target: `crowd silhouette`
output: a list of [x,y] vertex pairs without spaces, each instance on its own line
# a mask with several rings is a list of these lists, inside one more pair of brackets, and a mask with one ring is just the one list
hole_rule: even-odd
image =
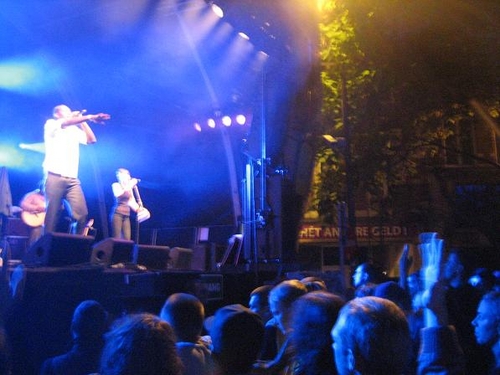
[[[494,271],[484,266],[471,269],[465,253],[457,249],[446,249],[445,241],[435,233],[427,233],[420,236],[418,251],[420,270],[409,274],[410,266],[416,260],[405,244],[399,263],[399,278],[385,279],[372,264],[364,263],[353,268],[353,292],[328,290],[327,283],[320,277],[276,280],[257,287],[248,295],[247,306],[238,301],[215,309],[210,316],[206,316],[204,303],[192,293],[176,293],[169,295],[158,312],[127,312],[120,316],[111,316],[97,300],[84,300],[75,307],[69,329],[72,339],[69,351],[44,359],[39,369],[41,375],[101,374],[237,375],[252,374],[287,375],[376,374],[500,374],[500,288]],[[17,375],[11,338],[4,314],[15,305],[21,292],[23,269],[8,278],[2,278],[2,326],[0,330],[0,375]]]

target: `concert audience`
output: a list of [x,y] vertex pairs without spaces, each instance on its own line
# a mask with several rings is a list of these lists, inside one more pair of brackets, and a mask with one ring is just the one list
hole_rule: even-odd
[[300,280],[306,287],[309,291],[317,291],[321,290],[323,291],[327,291],[327,287],[325,281],[318,277],[314,276],[308,276]]
[[373,295],[376,284],[380,282],[381,278],[378,271],[372,264],[365,262],[357,266],[352,277],[352,282],[355,289],[354,293],[355,297],[360,297],[364,296]]
[[70,351],[64,354],[45,360],[40,371],[40,375],[84,375],[98,371],[101,353],[104,345],[104,335],[108,327],[108,314],[98,301],[91,300],[87,300],[80,303],[75,310],[73,316],[71,324],[71,332],[73,340],[73,345]]
[[251,291],[248,304],[249,309],[260,316],[265,326],[265,332],[262,350],[258,358],[260,360],[272,360],[277,354],[277,336],[279,332],[269,306],[269,294],[273,287],[273,285],[263,285],[256,288]]
[[105,344],[100,365],[99,375],[149,375],[153,374],[172,375],[182,375],[182,361],[177,354],[175,343],[175,333],[168,323],[156,316],[148,313],[128,314],[114,323],[112,328],[105,338]]
[[482,374],[487,373],[487,368],[485,365],[487,352],[477,344],[475,339],[472,325],[470,324],[474,317],[481,298],[481,293],[479,290],[467,283],[474,267],[474,260],[472,256],[461,249],[453,248],[449,252],[444,265],[443,277],[446,288],[446,301],[449,314],[449,321],[456,329],[460,344],[465,353],[467,373]]
[[422,374],[436,373],[443,374],[465,374],[465,358],[459,342],[456,327],[450,324],[448,319],[449,313],[446,298],[447,293],[443,263],[444,241],[436,236],[426,238],[421,235],[421,240],[425,239],[420,245],[422,260],[422,270],[424,289],[422,300],[423,308],[424,326],[421,330],[421,344],[419,353],[417,373]]
[[170,324],[174,331],[176,338],[176,342],[177,352],[184,366],[183,374],[188,375],[205,375],[212,374],[213,370],[213,363],[211,355],[211,341],[209,336],[201,336],[205,316],[204,307],[201,301],[196,297],[192,295],[184,293],[175,293],[168,297],[163,306],[160,313],[160,318]]
[[277,373],[284,374],[288,373],[292,370],[290,367],[292,359],[292,348],[290,344],[291,319],[293,308],[293,303],[300,297],[308,292],[306,286],[301,282],[297,280],[286,280],[281,282],[272,289],[269,295],[269,304],[275,323],[283,338],[282,342],[278,342],[278,353],[272,360],[265,362],[260,362],[255,364],[256,371],[270,374]]
[[476,316],[472,322],[476,339],[478,344],[490,348],[493,357],[488,363],[489,367],[488,374],[500,374],[500,291],[491,291],[483,296],[478,307]]
[[394,303],[386,299],[371,296],[355,298],[347,303],[341,310],[338,318],[331,332],[336,367],[339,375],[364,374],[406,374],[409,367],[411,355],[411,342],[407,320],[402,310]]
[[217,310],[212,321],[209,333],[211,335],[213,346],[212,354],[216,365],[216,375],[243,375],[251,373],[253,365],[257,358],[260,351],[264,336],[264,326],[261,317],[241,304],[233,304],[221,308]]
[[291,321],[291,331],[290,338],[293,350],[293,375],[327,375],[336,374],[330,331],[337,319],[339,311],[345,302],[341,297],[332,293],[325,291],[313,291],[298,298],[293,305],[293,311]]
[[388,299],[373,296],[361,297],[350,301],[342,309],[332,331],[333,346],[338,374],[405,374],[409,373],[426,374],[464,374],[464,357],[453,326],[448,325],[448,313],[446,305],[446,288],[443,282],[442,267],[443,241],[434,238],[421,245],[424,281],[424,327],[421,331],[421,346],[417,364],[413,363],[410,343],[411,339],[408,322],[402,309]]

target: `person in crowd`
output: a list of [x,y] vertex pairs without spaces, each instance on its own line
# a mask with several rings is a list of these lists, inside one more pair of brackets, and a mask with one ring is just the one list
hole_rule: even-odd
[[472,254],[465,251],[464,249],[453,248],[449,250],[443,269],[443,282],[446,287],[446,301],[449,314],[449,321],[456,329],[461,347],[464,351],[466,359],[466,369],[467,373],[474,373],[478,374],[487,372],[485,365],[487,352],[480,347],[475,340],[473,328],[470,323],[474,318],[481,296],[481,292],[476,288],[467,283],[474,267],[475,261]]
[[337,370],[340,375],[355,374],[404,374],[409,369],[411,357],[411,340],[407,320],[402,310],[394,303],[386,299],[372,296],[354,298],[341,309],[337,320],[331,332],[333,343],[333,350]]
[[110,218],[112,233],[112,237],[117,238],[121,238],[127,240],[131,240],[131,223],[130,219],[131,209],[136,212],[140,208],[134,196],[133,189],[139,181],[135,178],[131,178],[130,172],[124,168],[118,168],[116,174],[117,182],[112,183],[112,189],[115,199],[115,203],[111,210]]
[[278,330],[269,306],[269,295],[274,285],[262,285],[252,290],[250,294],[248,306],[250,310],[254,312],[260,316],[265,325],[265,334],[262,351],[259,355],[259,360],[272,360],[277,354],[277,338]]
[[380,282],[379,272],[377,270],[372,264],[366,262],[357,266],[352,277],[352,282],[355,289],[354,293],[355,297],[360,297],[370,295],[372,295],[376,284]]
[[420,332],[420,347],[417,368],[417,374],[465,374],[465,356],[459,342],[456,328],[449,321],[449,309],[447,305],[447,286],[445,277],[446,273],[443,262],[444,256],[444,240],[437,238],[437,232],[435,236],[421,236],[420,250],[422,258],[422,268],[421,272],[424,290],[422,295],[423,317],[423,327]]
[[491,291],[483,296],[478,307],[476,316],[472,322],[476,339],[479,345],[489,347],[493,356],[488,370],[488,374],[500,374],[500,291]]
[[278,345],[278,353],[271,361],[256,363],[255,367],[262,372],[271,373],[280,373],[285,374],[293,370],[289,367],[292,362],[292,348],[290,344],[291,319],[293,308],[293,303],[300,297],[308,292],[306,286],[298,280],[284,280],[274,287],[269,294],[269,303],[274,321],[281,335],[277,337],[282,340]]
[[35,189],[25,194],[20,201],[20,207],[22,210],[21,215],[22,221],[30,227],[28,245],[31,245],[37,241],[43,234],[43,225],[45,217],[46,206],[44,193],[42,189]]
[[212,353],[216,366],[216,375],[243,375],[252,373],[253,365],[257,359],[260,352],[264,336],[264,325],[260,316],[240,304],[226,305],[217,310],[213,318],[209,332],[212,339],[213,349]]
[[413,363],[416,364],[416,360],[420,346],[420,331],[424,326],[424,321],[422,300],[423,286],[420,270],[414,272],[408,275],[408,271],[413,263],[413,258],[410,254],[410,248],[408,244],[404,244],[403,251],[399,263],[399,281],[398,285],[401,291],[404,291],[404,297],[402,292],[397,292],[394,287],[391,293],[390,288],[384,288],[384,285],[393,285],[388,283],[383,283],[376,288],[375,295],[379,297],[390,299],[403,309],[408,319],[413,348]]
[[327,286],[324,280],[318,277],[314,276],[307,276],[300,280],[306,287],[309,291],[327,291]]
[[405,374],[409,373],[426,374],[465,374],[464,357],[462,349],[459,344],[455,328],[448,324],[448,310],[446,304],[446,285],[442,274],[443,242],[435,237],[421,244],[424,287],[423,303],[424,307],[424,325],[421,331],[421,346],[417,363],[412,363],[411,340],[408,323],[404,313],[395,303],[387,299],[373,296],[362,297],[349,301],[342,309],[332,331],[333,347],[337,369],[340,375],[349,374]]
[[176,349],[174,332],[168,323],[153,314],[143,313],[126,315],[115,322],[112,328],[105,336],[105,343],[101,359],[99,375],[150,375],[154,374],[171,375],[181,375],[183,366]]
[[204,307],[201,301],[196,297],[192,295],[184,293],[175,293],[168,297],[163,306],[160,313],[160,318],[166,321],[173,328],[176,338],[176,343],[177,351],[181,359],[184,366],[183,374],[188,375],[208,375],[213,373],[213,363],[211,355],[211,339],[207,336],[201,336],[205,315]]
[[257,287],[251,291],[249,299],[249,308],[254,312],[260,316],[264,322],[269,321],[273,316],[270,310],[269,303],[269,295],[274,286],[272,285],[263,285],[258,287]]
[[337,295],[326,291],[315,291],[306,294],[298,298],[293,305],[291,321],[291,328],[290,338],[293,349],[293,375],[329,375],[336,374],[335,367],[334,357],[331,349],[332,343],[330,331],[337,319],[339,311],[345,303],[343,299]]
[[74,311],[71,326],[71,332],[73,341],[73,345],[70,351],[64,354],[45,360],[42,365],[40,375],[84,375],[97,372],[99,368],[99,363],[101,354],[104,344],[104,335],[108,328],[108,314],[101,304],[94,300],[87,300],[80,303]]
[[44,127],[45,157],[43,164],[45,179],[45,185],[44,189],[47,207],[44,223],[44,229],[45,233],[55,232],[63,200],[67,202],[70,209],[70,217],[75,221],[71,231],[76,234],[83,234],[87,223],[88,210],[85,198],[78,175],[79,163],[79,144],[91,144],[97,141],[96,136],[87,121],[97,122],[109,119],[109,114],[84,115],[84,111],[72,111],[67,105],[57,105],[53,110],[53,117],[46,121]]

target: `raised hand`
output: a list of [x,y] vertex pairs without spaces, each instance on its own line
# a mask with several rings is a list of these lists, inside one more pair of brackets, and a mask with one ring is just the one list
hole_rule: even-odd
[[99,113],[94,115],[89,115],[89,116],[88,120],[93,122],[96,123],[102,123],[106,120],[109,120],[111,116],[108,114],[103,113]]
[[434,237],[433,235],[427,242],[420,244],[420,248],[422,259],[422,263],[424,282],[424,288],[427,289],[432,285],[436,283],[441,278],[443,265],[442,259],[442,255],[444,243],[442,239],[437,238],[437,232]]
[[444,240],[437,238],[437,232],[434,236],[426,237],[427,242],[421,243],[420,247],[422,259],[424,283],[424,291],[422,299],[425,307],[424,312],[426,327],[447,325],[447,312],[445,299],[446,289],[442,281],[443,259]]

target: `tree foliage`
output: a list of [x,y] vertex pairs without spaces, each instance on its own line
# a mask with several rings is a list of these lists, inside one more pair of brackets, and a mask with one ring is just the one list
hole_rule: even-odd
[[394,188],[408,181],[423,170],[427,173],[437,172],[435,161],[449,138],[457,134],[464,122],[483,121],[471,104],[471,100],[477,100],[484,105],[492,119],[498,118],[500,110],[500,40],[497,29],[500,19],[500,3],[489,0],[454,0],[432,1],[386,0],[377,2],[365,0],[324,0],[322,4],[320,30],[323,91],[323,132],[339,137],[345,136],[347,126],[350,139],[346,150],[320,147],[317,160],[324,164],[320,178],[314,186],[315,208],[326,221],[332,221],[335,204],[345,198],[346,187],[343,183],[346,176],[344,157],[348,151],[352,161],[349,171],[354,181],[351,187],[357,189],[361,188],[372,196],[381,214],[385,215],[394,197]]

